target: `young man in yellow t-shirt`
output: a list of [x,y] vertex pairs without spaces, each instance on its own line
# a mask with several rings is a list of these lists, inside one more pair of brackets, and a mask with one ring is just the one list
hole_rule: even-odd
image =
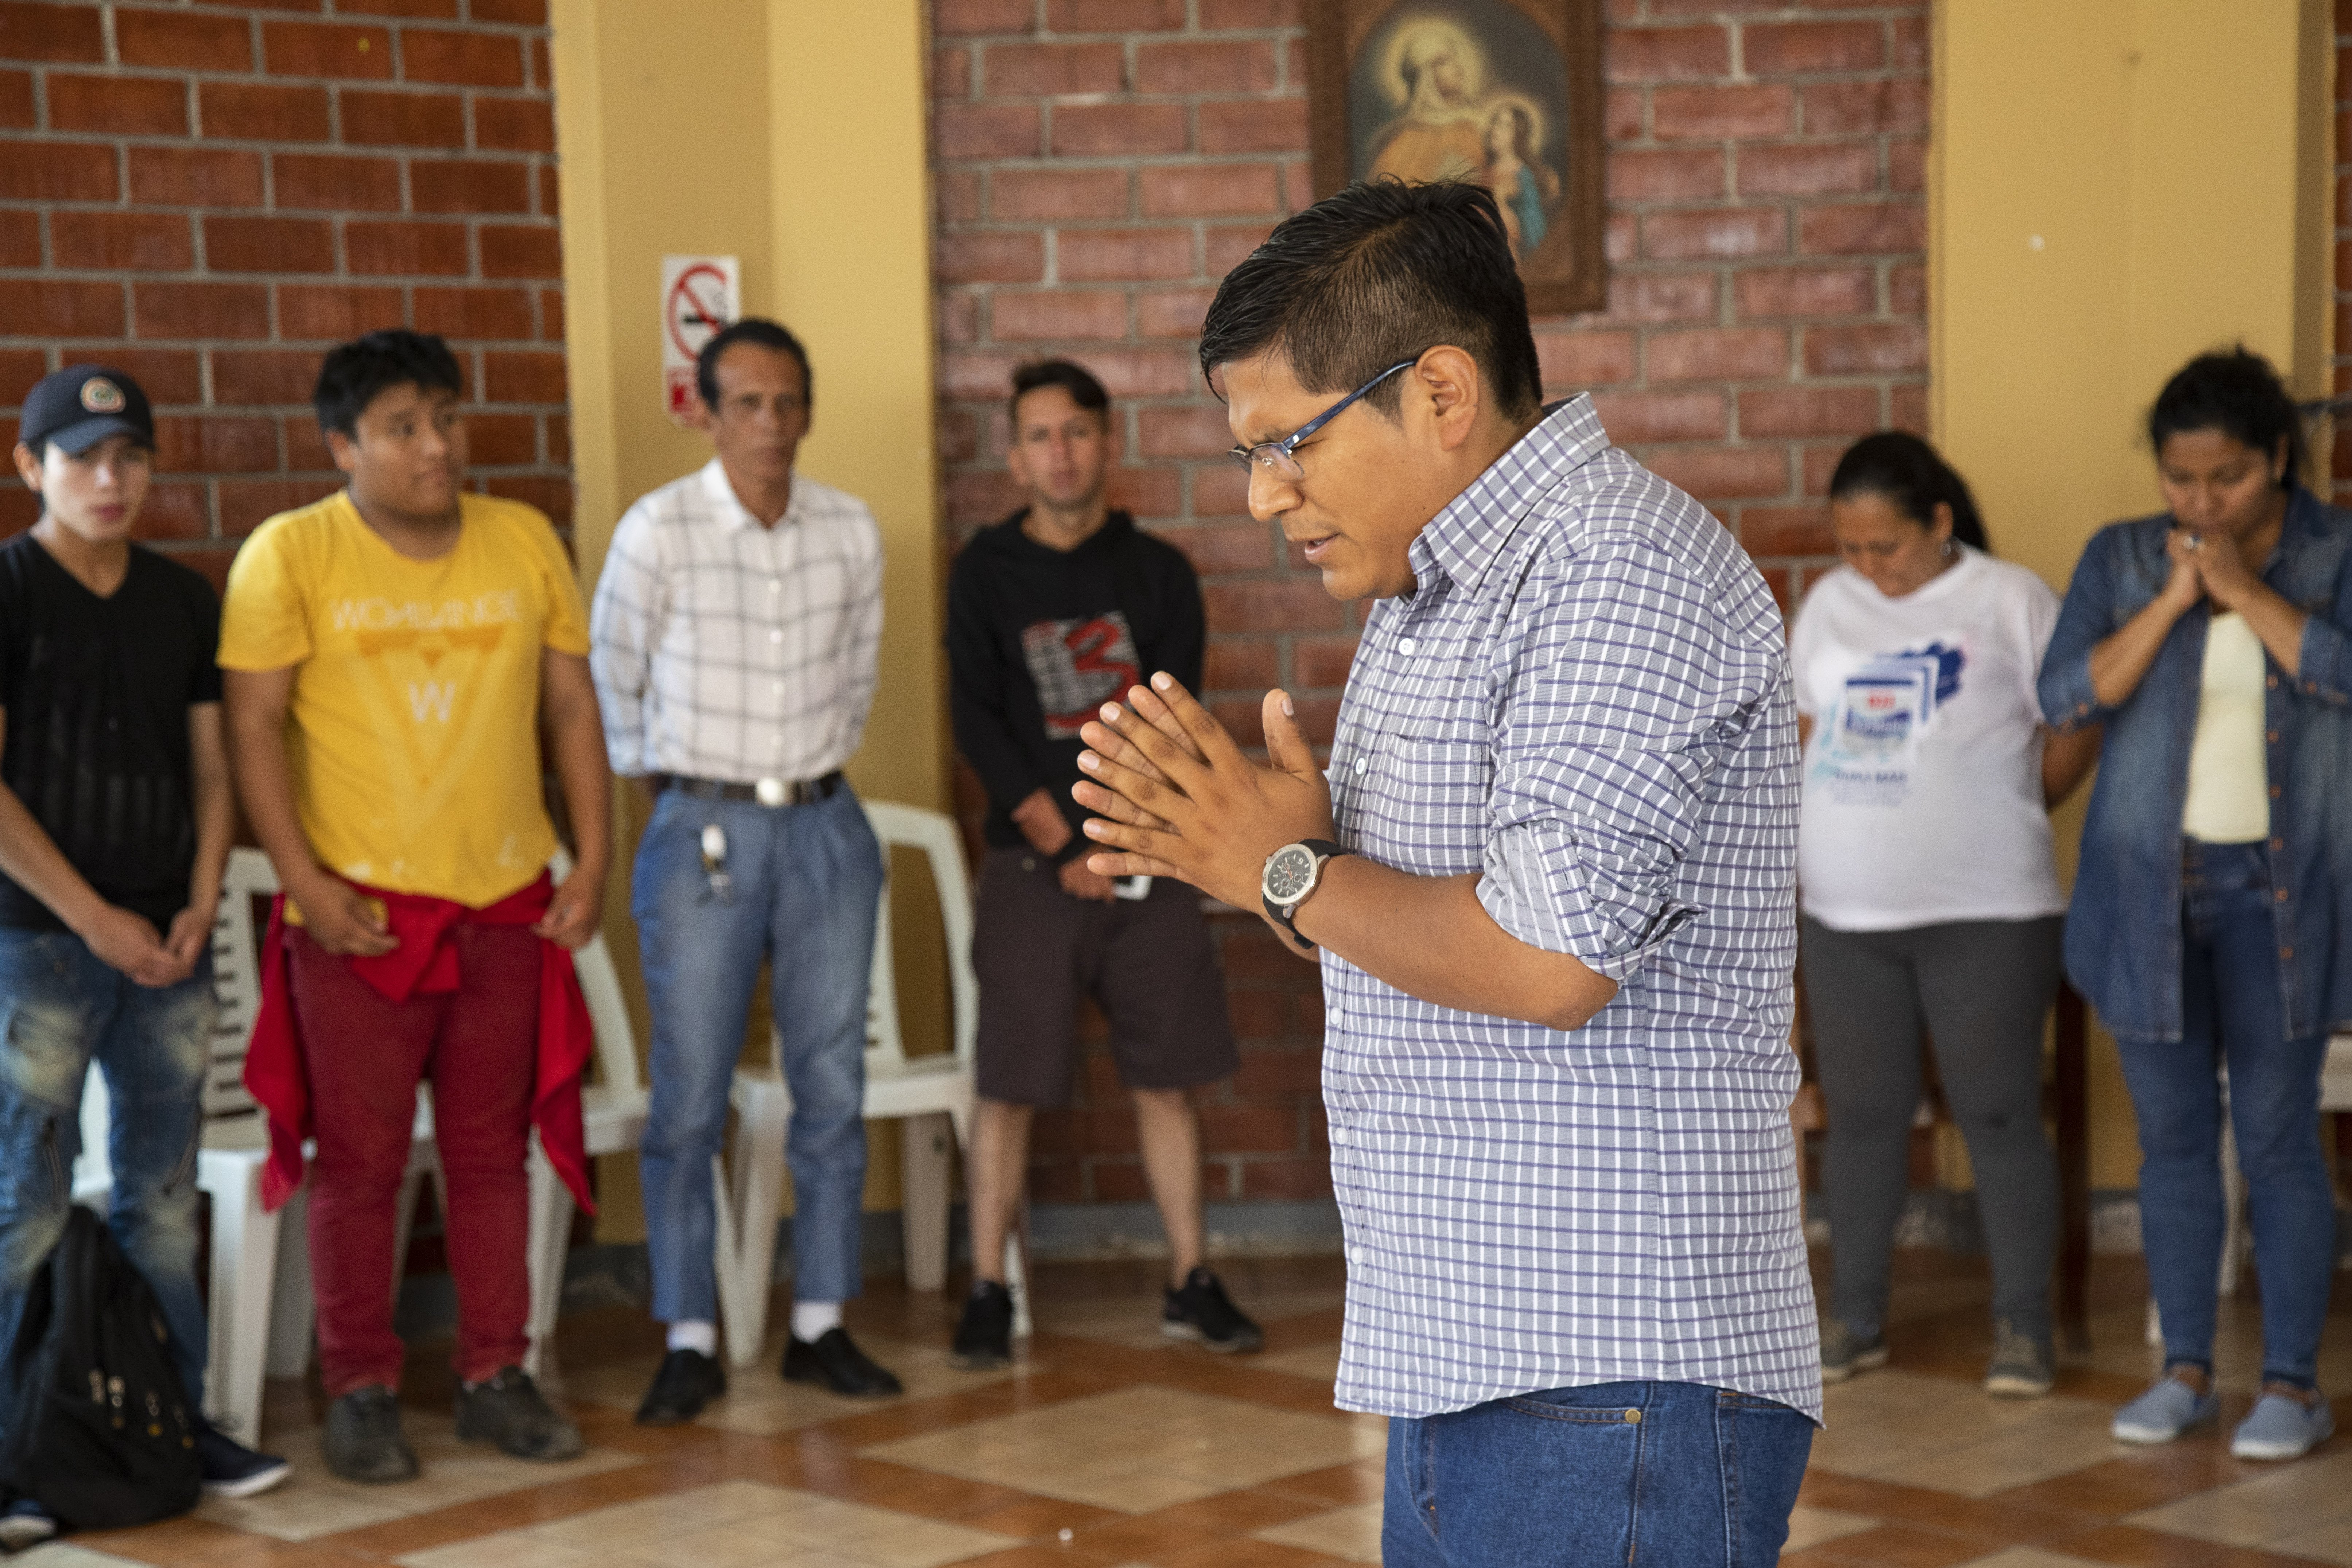
[[[391,1322],[396,1197],[409,1156],[417,1082],[432,1081],[450,1266],[459,1296],[457,1431],[522,1458],[557,1459],[578,1454],[581,1436],[518,1368],[527,1351],[527,1151],[540,1072],[543,945],[580,946],[598,921],[609,855],[609,772],[588,662],[586,620],[572,565],[546,518],[531,507],[462,490],[467,452],[458,363],[437,337],[391,330],[341,345],[327,356],[314,395],[322,432],[349,488],[315,505],[268,520],[239,552],[227,580],[220,654],[233,763],[247,814],[286,889],[283,973],[317,1152],[310,1176],[310,1238],[322,1373],[332,1404],[322,1448],[331,1469],[347,1479],[387,1482],[415,1474],[394,1397],[404,1352]],[[551,888],[547,866],[558,842],[541,797],[543,721],[576,837],[576,868]]]

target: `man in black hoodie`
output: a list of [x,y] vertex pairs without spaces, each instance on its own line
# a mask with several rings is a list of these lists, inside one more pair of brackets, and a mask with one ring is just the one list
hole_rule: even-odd
[[952,1344],[951,1363],[967,1370],[994,1367],[1009,1359],[1013,1308],[1002,1271],[1005,1236],[1018,1213],[1033,1110],[1067,1104],[1077,1058],[1078,995],[1091,994],[1110,1021],[1113,1055],[1136,1101],[1145,1171],[1171,1246],[1161,1332],[1224,1353],[1259,1350],[1263,1337],[1203,1264],[1199,1128],[1189,1091],[1236,1070],[1223,982],[1195,895],[1181,884],[1102,878],[1085,867],[1084,810],[1072,800],[1082,724],[1151,671],[1165,670],[1197,687],[1206,633],[1198,583],[1185,556],[1108,507],[1106,486],[1121,447],[1105,389],[1080,365],[1056,360],[1021,367],[1013,378],[1009,468],[1031,503],[971,541],[951,570],[947,632],[955,740],[991,796],[973,956],[982,993],[978,1038],[979,1110],[969,1163],[975,1283]]

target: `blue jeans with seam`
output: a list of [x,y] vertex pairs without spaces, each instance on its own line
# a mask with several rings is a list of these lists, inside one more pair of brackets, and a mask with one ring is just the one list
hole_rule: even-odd
[[169,987],[145,988],[98,959],[80,939],[68,932],[0,929],[0,1347],[12,1343],[31,1279],[61,1237],[71,1200],[71,1171],[81,1151],[80,1108],[88,1069],[94,1058],[104,1074],[111,1107],[110,1228],[153,1292],[166,1325],[173,1361],[190,1399],[202,1402],[208,1346],[205,1316],[197,1280],[197,1163],[203,1128],[202,1094],[216,1005],[208,952],[191,978]]
[[1777,1563],[1811,1450],[1814,1424],[1802,1414],[1773,1401],[1696,1384],[1656,1381],[1614,1383],[1528,1393],[1436,1416],[1390,1421],[1381,1558],[1387,1568],[1620,1568],[1630,1561],[1693,1568],[1769,1568]]
[[2277,949],[2283,939],[2268,852],[2261,843],[2225,846],[2189,841],[2184,850],[2181,952],[2183,1037],[2176,1042],[2124,1041],[2119,1054],[2139,1125],[2141,1224],[2151,1288],[2158,1306],[2168,1363],[2211,1367],[2220,1258],[2226,1228],[2219,1156],[2223,1101],[2218,1071],[2228,1069],[2228,1105],[2261,1277],[2265,1379],[2311,1388],[2335,1272],[2336,1218],[2332,1186],[2318,1133],[2319,1080],[2328,1045],[2325,1035],[2289,1037]]
[[[712,1257],[717,1226],[710,1160],[720,1149],[759,964],[769,961],[772,1015],[781,1028],[782,1073],[793,1101],[786,1152],[794,1196],[793,1290],[801,1301],[841,1301],[860,1293],[859,1237],[866,1153],[862,1116],[868,978],[883,869],[880,847],[853,793],[845,786],[822,802],[780,808],[663,792],[635,857],[633,900],[652,1023],[650,1109],[640,1166],[654,1286],[653,1317],[666,1322],[714,1320],[717,1308]],[[724,883],[705,868],[704,829],[716,825],[725,836]]]

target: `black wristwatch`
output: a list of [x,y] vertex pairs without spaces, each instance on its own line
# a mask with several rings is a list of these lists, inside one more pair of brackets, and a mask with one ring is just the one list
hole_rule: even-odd
[[1308,839],[1284,846],[1267,858],[1262,872],[1261,891],[1265,913],[1280,926],[1302,952],[1314,952],[1317,945],[1297,933],[1294,922],[1296,910],[1318,885],[1323,867],[1332,858],[1350,852],[1342,846],[1329,840]]

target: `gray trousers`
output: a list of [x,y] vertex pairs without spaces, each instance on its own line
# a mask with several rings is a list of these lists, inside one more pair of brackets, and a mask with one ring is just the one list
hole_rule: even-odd
[[2028,921],[1955,922],[1886,931],[1839,932],[1808,918],[1801,922],[1801,952],[1827,1121],[1824,1185],[1833,1250],[1831,1313],[1858,1331],[1874,1331],[1885,1321],[1893,1234],[1907,1195],[1909,1133],[1921,1092],[1921,1026],[1931,1034],[1945,1097],[1969,1152],[1991,1264],[1994,1314],[2039,1337],[2050,1332],[2049,1290],[2058,1219],[2055,1163],[2042,1121],[2042,1024],[2057,988],[2063,917]]

